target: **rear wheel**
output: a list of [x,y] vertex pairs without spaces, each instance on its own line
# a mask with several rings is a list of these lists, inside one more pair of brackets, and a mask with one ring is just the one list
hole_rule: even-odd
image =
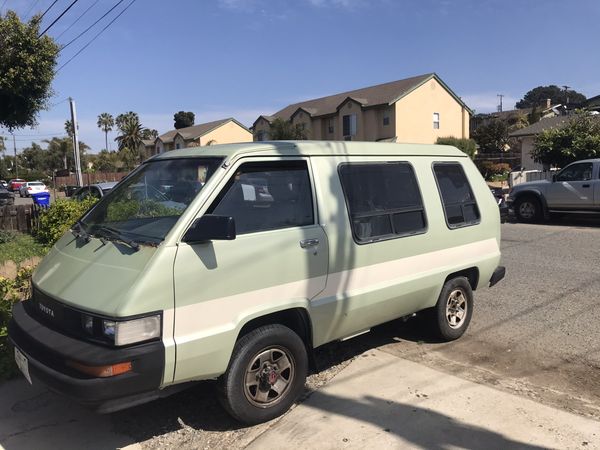
[[298,335],[290,329],[282,325],[267,325],[256,329],[244,336],[236,343],[228,369],[219,381],[220,401],[228,412],[239,421],[248,424],[255,424],[268,421],[286,412],[297,399],[302,392],[307,375],[308,361],[305,345]]
[[469,281],[464,277],[457,277],[446,282],[443,287],[434,310],[434,330],[439,337],[445,341],[449,341],[457,339],[462,336],[468,327],[472,316],[473,308],[473,293]]
[[515,202],[514,209],[517,219],[522,222],[531,223],[540,221],[542,214],[542,209],[540,201],[536,197],[532,196],[526,196],[518,198]]

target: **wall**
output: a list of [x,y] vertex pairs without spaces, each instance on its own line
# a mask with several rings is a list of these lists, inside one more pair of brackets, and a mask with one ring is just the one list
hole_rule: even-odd
[[[453,136],[459,138],[469,138],[469,126],[468,113],[442,85],[433,78],[398,101],[395,106],[396,137],[398,142],[409,143],[421,143],[430,144],[435,143],[438,137]],[[433,112],[440,113],[440,129],[433,129]]]
[[269,140],[269,136],[270,126],[269,122],[263,118],[261,118],[261,119],[257,121],[254,127],[254,136],[253,140],[257,140],[256,137],[258,132],[261,131],[265,134],[264,135],[263,140]]
[[534,146],[534,136],[527,136],[521,138],[521,167],[527,170],[543,170],[543,164],[534,162],[532,158],[530,153]]
[[222,144],[244,142],[253,142],[253,135],[249,131],[232,121],[229,121],[210,132],[204,135],[200,139],[200,143],[202,146],[207,145],[210,141],[214,141],[213,144]]

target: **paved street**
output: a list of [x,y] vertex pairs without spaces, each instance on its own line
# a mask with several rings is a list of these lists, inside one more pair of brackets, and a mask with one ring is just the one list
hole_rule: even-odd
[[[322,371],[308,380],[311,387],[319,384],[313,380],[332,371],[344,379],[345,365],[354,357],[367,352],[375,368],[381,360],[390,357],[407,367],[416,362],[425,370],[434,369],[442,379],[443,373],[450,374],[449,380],[457,379],[489,386],[511,398],[531,400],[540,408],[553,407],[566,412],[600,421],[600,276],[600,219],[568,219],[550,224],[530,225],[509,223],[502,225],[503,264],[507,267],[507,277],[493,288],[477,290],[474,316],[469,330],[463,338],[453,343],[438,343],[427,330],[427,323],[417,317],[406,322],[394,321],[376,328],[373,332],[342,343],[329,344],[319,351],[318,358]],[[0,410],[0,444],[10,449],[36,447],[51,433],[55,447],[83,447],[94,441],[117,445],[139,442],[150,448],[177,446],[182,448],[223,447],[240,447],[258,437],[269,425],[244,429],[230,419],[217,404],[210,382],[171,397],[109,416],[98,417],[52,394],[25,389],[25,381],[19,380],[0,387],[0,398],[11,398],[10,404]],[[470,420],[451,414],[442,401],[437,412],[446,416],[446,420]],[[97,424],[96,431],[73,433],[81,425],[87,430],[90,423]],[[373,395],[374,390],[366,377],[363,396]],[[411,406],[409,396],[398,399]],[[595,440],[585,447],[593,448],[599,443]],[[552,409],[543,413],[550,421]],[[522,442],[521,434],[509,435]],[[520,409],[529,412],[530,403]],[[358,370],[353,362],[347,369]],[[553,426],[546,420],[549,432]],[[388,355],[378,359],[376,354]],[[312,396],[307,405],[313,404]]]

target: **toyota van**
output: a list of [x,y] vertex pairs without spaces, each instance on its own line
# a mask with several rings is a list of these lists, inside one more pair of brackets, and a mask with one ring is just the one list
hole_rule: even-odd
[[217,379],[223,405],[238,420],[251,424],[269,420],[285,412],[301,394],[317,346],[363,333],[378,324],[419,312],[427,314],[435,331],[444,340],[458,339],[468,327],[474,308],[473,291],[502,280],[505,270],[500,265],[500,224],[498,206],[476,167],[464,153],[450,146],[355,142],[260,142],[181,149],[160,154],[143,163],[103,197],[56,243],[34,272],[31,298],[16,305],[8,328],[17,364],[30,384],[40,384],[105,413],[153,400],[195,380]]

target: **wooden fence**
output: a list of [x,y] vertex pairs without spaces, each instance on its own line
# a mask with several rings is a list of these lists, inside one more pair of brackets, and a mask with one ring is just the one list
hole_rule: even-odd
[[33,204],[29,204],[27,205],[13,205],[0,207],[0,230],[11,230],[30,233],[39,226],[39,220],[46,208]]
[[[84,185],[95,184],[101,182],[119,181],[126,176],[129,172],[112,172],[108,173],[100,172],[95,173],[83,173],[82,176]],[[69,185],[77,185],[76,175],[70,175],[63,177],[56,177],[56,187],[58,188],[62,186]]]

